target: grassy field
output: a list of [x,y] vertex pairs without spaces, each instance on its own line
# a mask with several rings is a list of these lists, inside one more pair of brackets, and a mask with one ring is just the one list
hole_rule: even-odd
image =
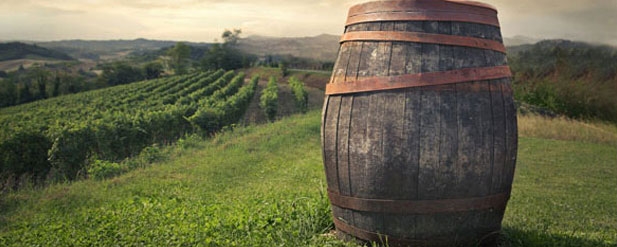
[[612,145],[617,145],[617,125],[600,122],[585,122],[568,119],[563,117],[551,118],[531,114],[519,116],[518,126],[519,134],[524,137],[533,137],[547,139],[573,141],[587,143],[598,143]]
[[[180,141],[177,146],[166,148],[167,160],[108,180],[100,181],[90,180],[52,186],[41,190],[23,190],[0,197],[0,246],[347,246],[329,235],[332,228],[327,199],[324,195],[325,183],[320,147],[320,112],[316,110],[302,116],[294,116],[272,124],[238,128],[205,141],[195,137]],[[550,140],[545,138],[560,139],[558,135],[541,137],[535,134],[542,132],[521,131],[518,163],[512,196],[504,221],[504,246],[617,246],[617,142],[589,139],[585,141]],[[566,125],[566,128],[586,128],[585,125]],[[522,117],[520,123],[524,125],[528,117]],[[552,121],[547,118],[536,121]]]

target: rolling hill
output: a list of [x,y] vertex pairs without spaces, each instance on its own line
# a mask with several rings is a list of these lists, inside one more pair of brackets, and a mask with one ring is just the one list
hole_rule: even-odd
[[[251,36],[239,39],[238,46],[239,50],[245,53],[252,54],[263,57],[268,55],[279,56],[290,56],[324,62],[331,62],[336,60],[339,44],[339,36],[324,34],[319,36],[309,37],[281,37]],[[73,45],[79,45],[85,50],[90,50],[90,52],[103,54],[102,51],[107,50],[107,54],[130,51],[131,55],[146,57],[156,57],[164,54],[167,49],[175,44],[175,42],[167,41],[159,41],[159,42],[143,40],[140,42],[136,41],[120,43],[120,46],[112,49],[113,45],[108,41],[100,43],[93,42],[86,46],[85,43],[61,43],[66,46]],[[192,47],[191,58],[199,60],[207,49],[210,44],[206,43],[196,43],[186,42],[186,44]],[[104,47],[110,46],[109,49]]]
[[[35,43],[40,46],[58,50],[68,53],[77,58],[98,60],[99,59],[103,59],[123,57],[132,52],[154,51],[162,48],[174,46],[177,41],[166,41],[142,39],[137,39],[133,40],[69,40],[42,42]],[[199,43],[185,42],[189,45],[194,46],[205,46],[209,44],[205,43]]]
[[[340,242],[334,238],[332,220],[326,192],[320,145],[320,110],[314,110],[305,115],[296,115],[268,125],[242,127],[219,134],[207,140],[192,136],[155,154],[159,157],[154,163],[120,176],[100,181],[92,179],[60,184],[43,190],[26,190],[10,193],[0,198],[0,243],[4,246],[215,246],[312,246],[361,247],[357,244]],[[614,205],[615,198],[614,179],[617,173],[614,167],[615,145],[574,141],[552,140],[521,132],[520,151],[512,194],[503,223],[503,246],[521,247],[552,246],[613,247],[617,242],[617,209]],[[582,125],[569,125],[565,127],[576,134],[582,129],[600,132]],[[551,129],[555,125],[542,122],[536,125],[543,130]]]
[[324,34],[312,37],[286,38],[281,38],[261,36],[250,36],[239,41],[239,46],[242,51],[260,56],[267,55],[291,55],[297,57],[314,59],[318,61],[333,61],[336,59],[339,43],[340,36]]
[[75,59],[65,53],[51,49],[46,48],[36,45],[27,44],[19,42],[11,42],[9,43],[0,43],[0,61],[5,61],[23,59],[39,59],[46,60],[44,59],[55,60],[73,60]]

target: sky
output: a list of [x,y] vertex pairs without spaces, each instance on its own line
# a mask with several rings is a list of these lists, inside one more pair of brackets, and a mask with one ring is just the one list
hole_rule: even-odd
[[[202,42],[211,42],[218,38],[225,29],[241,29],[244,37],[251,35],[286,37],[316,36],[323,33],[341,35],[349,7],[366,0],[149,0],[0,0],[0,40],[23,40],[42,41],[72,39],[101,40],[145,38],[149,39]],[[497,7],[504,37],[524,36],[538,39],[559,38],[617,45],[617,0],[482,0]]]

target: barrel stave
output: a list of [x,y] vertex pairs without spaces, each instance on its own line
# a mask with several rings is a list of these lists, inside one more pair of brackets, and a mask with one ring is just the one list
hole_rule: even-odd
[[[517,138],[516,117],[509,78],[490,80],[477,80],[471,79],[462,83],[326,96],[323,120],[323,147],[328,189],[340,195],[358,198],[391,200],[434,201],[487,197],[510,192],[515,167]],[[330,83],[346,83],[372,77],[384,77],[508,65],[504,52],[487,49],[429,43],[390,41],[347,41],[342,43]],[[332,205],[333,216],[340,234],[347,233],[366,240],[379,240],[377,233],[387,235],[390,239],[425,246],[450,246],[456,244],[469,244],[489,236],[500,229],[506,202],[493,207],[456,212],[422,212],[410,207],[409,213],[376,212],[368,210],[356,210]],[[502,42],[499,26],[455,21],[426,21],[375,21],[348,25],[344,32],[383,31],[413,32],[460,36],[485,39]],[[410,2],[398,7],[414,7]],[[472,11],[475,7],[466,7],[466,11]]]

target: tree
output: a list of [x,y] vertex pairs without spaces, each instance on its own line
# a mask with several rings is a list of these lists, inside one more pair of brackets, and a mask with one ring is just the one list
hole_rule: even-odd
[[147,80],[159,78],[163,72],[163,65],[159,62],[155,61],[153,62],[147,63],[144,67],[145,79],[149,79]]
[[239,29],[234,29],[233,31],[227,30],[221,36],[224,41],[222,44],[218,43],[211,45],[201,61],[201,66],[203,70],[215,70],[219,69],[230,70],[236,69],[244,67],[248,67],[257,59],[256,56],[245,54],[238,50],[236,46],[240,38],[241,30]]
[[19,86],[18,89],[18,104],[30,102],[33,100],[32,93],[30,92],[30,88],[28,84],[27,83],[23,83],[20,88]]
[[283,77],[287,76],[289,74],[288,67],[288,62],[285,61],[281,61],[279,64],[279,68],[281,71]]
[[174,47],[169,50],[167,54],[171,59],[171,65],[174,70],[175,74],[184,74],[188,72],[187,66],[188,64],[188,60],[190,56],[191,48],[187,45],[179,41]]
[[75,77],[65,77],[65,85],[66,87],[65,92],[68,94],[72,94],[80,92],[82,89],[82,85],[83,85],[79,79]]
[[31,82],[36,85],[36,95],[34,96],[34,100],[43,99],[47,98],[47,92],[46,90],[47,84],[51,75],[49,71],[39,67],[36,67],[29,71],[28,76],[29,77]]
[[103,65],[103,72],[99,78],[99,80],[103,80],[108,86],[112,86],[125,84],[142,80],[145,78],[142,71],[140,68],[134,67],[129,64],[125,62],[114,62],[114,63]]
[[226,29],[223,33],[222,36],[224,43],[225,46],[236,46],[240,37],[241,31],[242,33],[241,29],[235,29],[232,31]]
[[52,97],[56,97],[60,95],[60,88],[61,80],[57,72],[56,73],[55,78],[54,78],[52,90],[51,95]]
[[17,93],[15,84],[11,81],[3,79],[1,80],[0,81],[0,107],[4,107],[13,105],[16,103],[17,99]]

